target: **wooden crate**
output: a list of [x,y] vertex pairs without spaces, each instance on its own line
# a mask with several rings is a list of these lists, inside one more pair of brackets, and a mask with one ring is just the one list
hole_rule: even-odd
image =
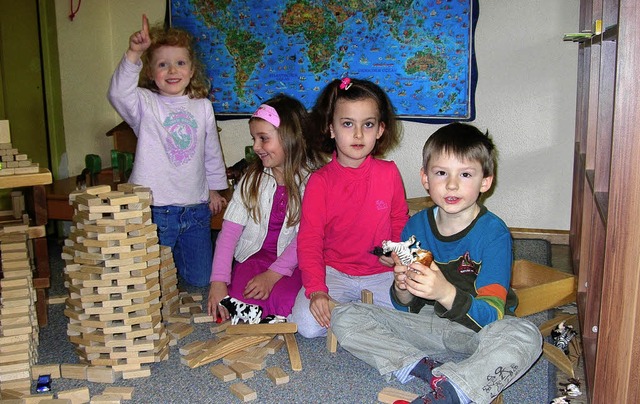
[[513,265],[511,286],[515,291],[519,299],[519,303],[515,312],[517,316],[521,317],[570,303],[575,301],[576,297],[576,284],[577,280],[575,276],[564,272],[559,271],[547,266],[538,264],[525,260],[516,260]]

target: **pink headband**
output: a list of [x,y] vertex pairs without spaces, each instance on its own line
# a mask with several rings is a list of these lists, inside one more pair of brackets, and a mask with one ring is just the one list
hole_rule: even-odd
[[258,107],[258,109],[253,113],[252,118],[255,117],[260,118],[270,123],[275,127],[278,128],[280,124],[280,119],[278,114],[276,110],[272,107],[265,104],[263,104]]

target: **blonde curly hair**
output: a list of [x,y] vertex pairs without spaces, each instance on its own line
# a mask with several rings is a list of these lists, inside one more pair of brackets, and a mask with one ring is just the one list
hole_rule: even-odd
[[150,29],[149,36],[150,34],[151,44],[147,50],[142,54],[141,58],[143,65],[139,78],[139,86],[155,92],[160,92],[152,76],[151,60],[155,51],[162,46],[167,46],[185,48],[188,52],[192,67],[194,72],[189,84],[185,90],[185,94],[192,98],[207,98],[210,90],[210,82],[204,74],[204,67],[197,57],[195,52],[193,36],[185,30],[174,28],[170,28],[166,29],[161,26],[157,26]]

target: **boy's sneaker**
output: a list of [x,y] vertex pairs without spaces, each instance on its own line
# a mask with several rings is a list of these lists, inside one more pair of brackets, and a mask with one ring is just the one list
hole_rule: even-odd
[[415,399],[411,404],[460,404],[460,401],[455,389],[447,379],[445,376],[434,376],[431,381],[430,384],[433,391]]
[[417,377],[425,381],[425,382],[430,383],[434,377],[432,370],[437,367],[443,364],[438,361],[428,358],[430,357],[425,357],[420,360],[412,370],[411,369],[410,375]]

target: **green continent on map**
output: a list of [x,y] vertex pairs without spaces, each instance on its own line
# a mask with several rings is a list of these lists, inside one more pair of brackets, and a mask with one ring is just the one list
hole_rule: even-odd
[[[302,34],[308,42],[308,46],[307,55],[310,62],[311,69],[313,73],[317,74],[329,69],[332,57],[336,54],[335,45],[343,30],[342,26],[338,24],[332,13],[322,8],[312,6],[307,1],[301,0],[289,4],[283,13],[279,22],[286,34]],[[341,58],[339,53],[337,58]]]
[[248,32],[230,27],[227,27],[225,44],[230,54],[233,58],[235,62],[236,72],[235,80],[236,84],[236,92],[239,97],[243,97],[245,84],[253,73],[256,66],[263,58],[263,52],[266,46],[265,44],[257,40]]
[[206,25],[216,28],[225,34],[225,46],[233,59],[236,72],[235,77],[235,91],[238,97],[243,97],[246,83],[263,57],[263,53],[266,46],[265,44],[257,40],[247,31],[240,29],[234,24],[226,23],[233,20],[229,14],[228,6],[230,5],[230,0],[191,0],[193,5],[200,11],[197,15],[201,18]]
[[441,55],[434,54],[428,50],[416,52],[416,54],[408,59],[405,66],[405,71],[409,74],[413,74],[423,72],[430,76],[431,81],[439,81],[443,77],[447,70],[446,61]]

